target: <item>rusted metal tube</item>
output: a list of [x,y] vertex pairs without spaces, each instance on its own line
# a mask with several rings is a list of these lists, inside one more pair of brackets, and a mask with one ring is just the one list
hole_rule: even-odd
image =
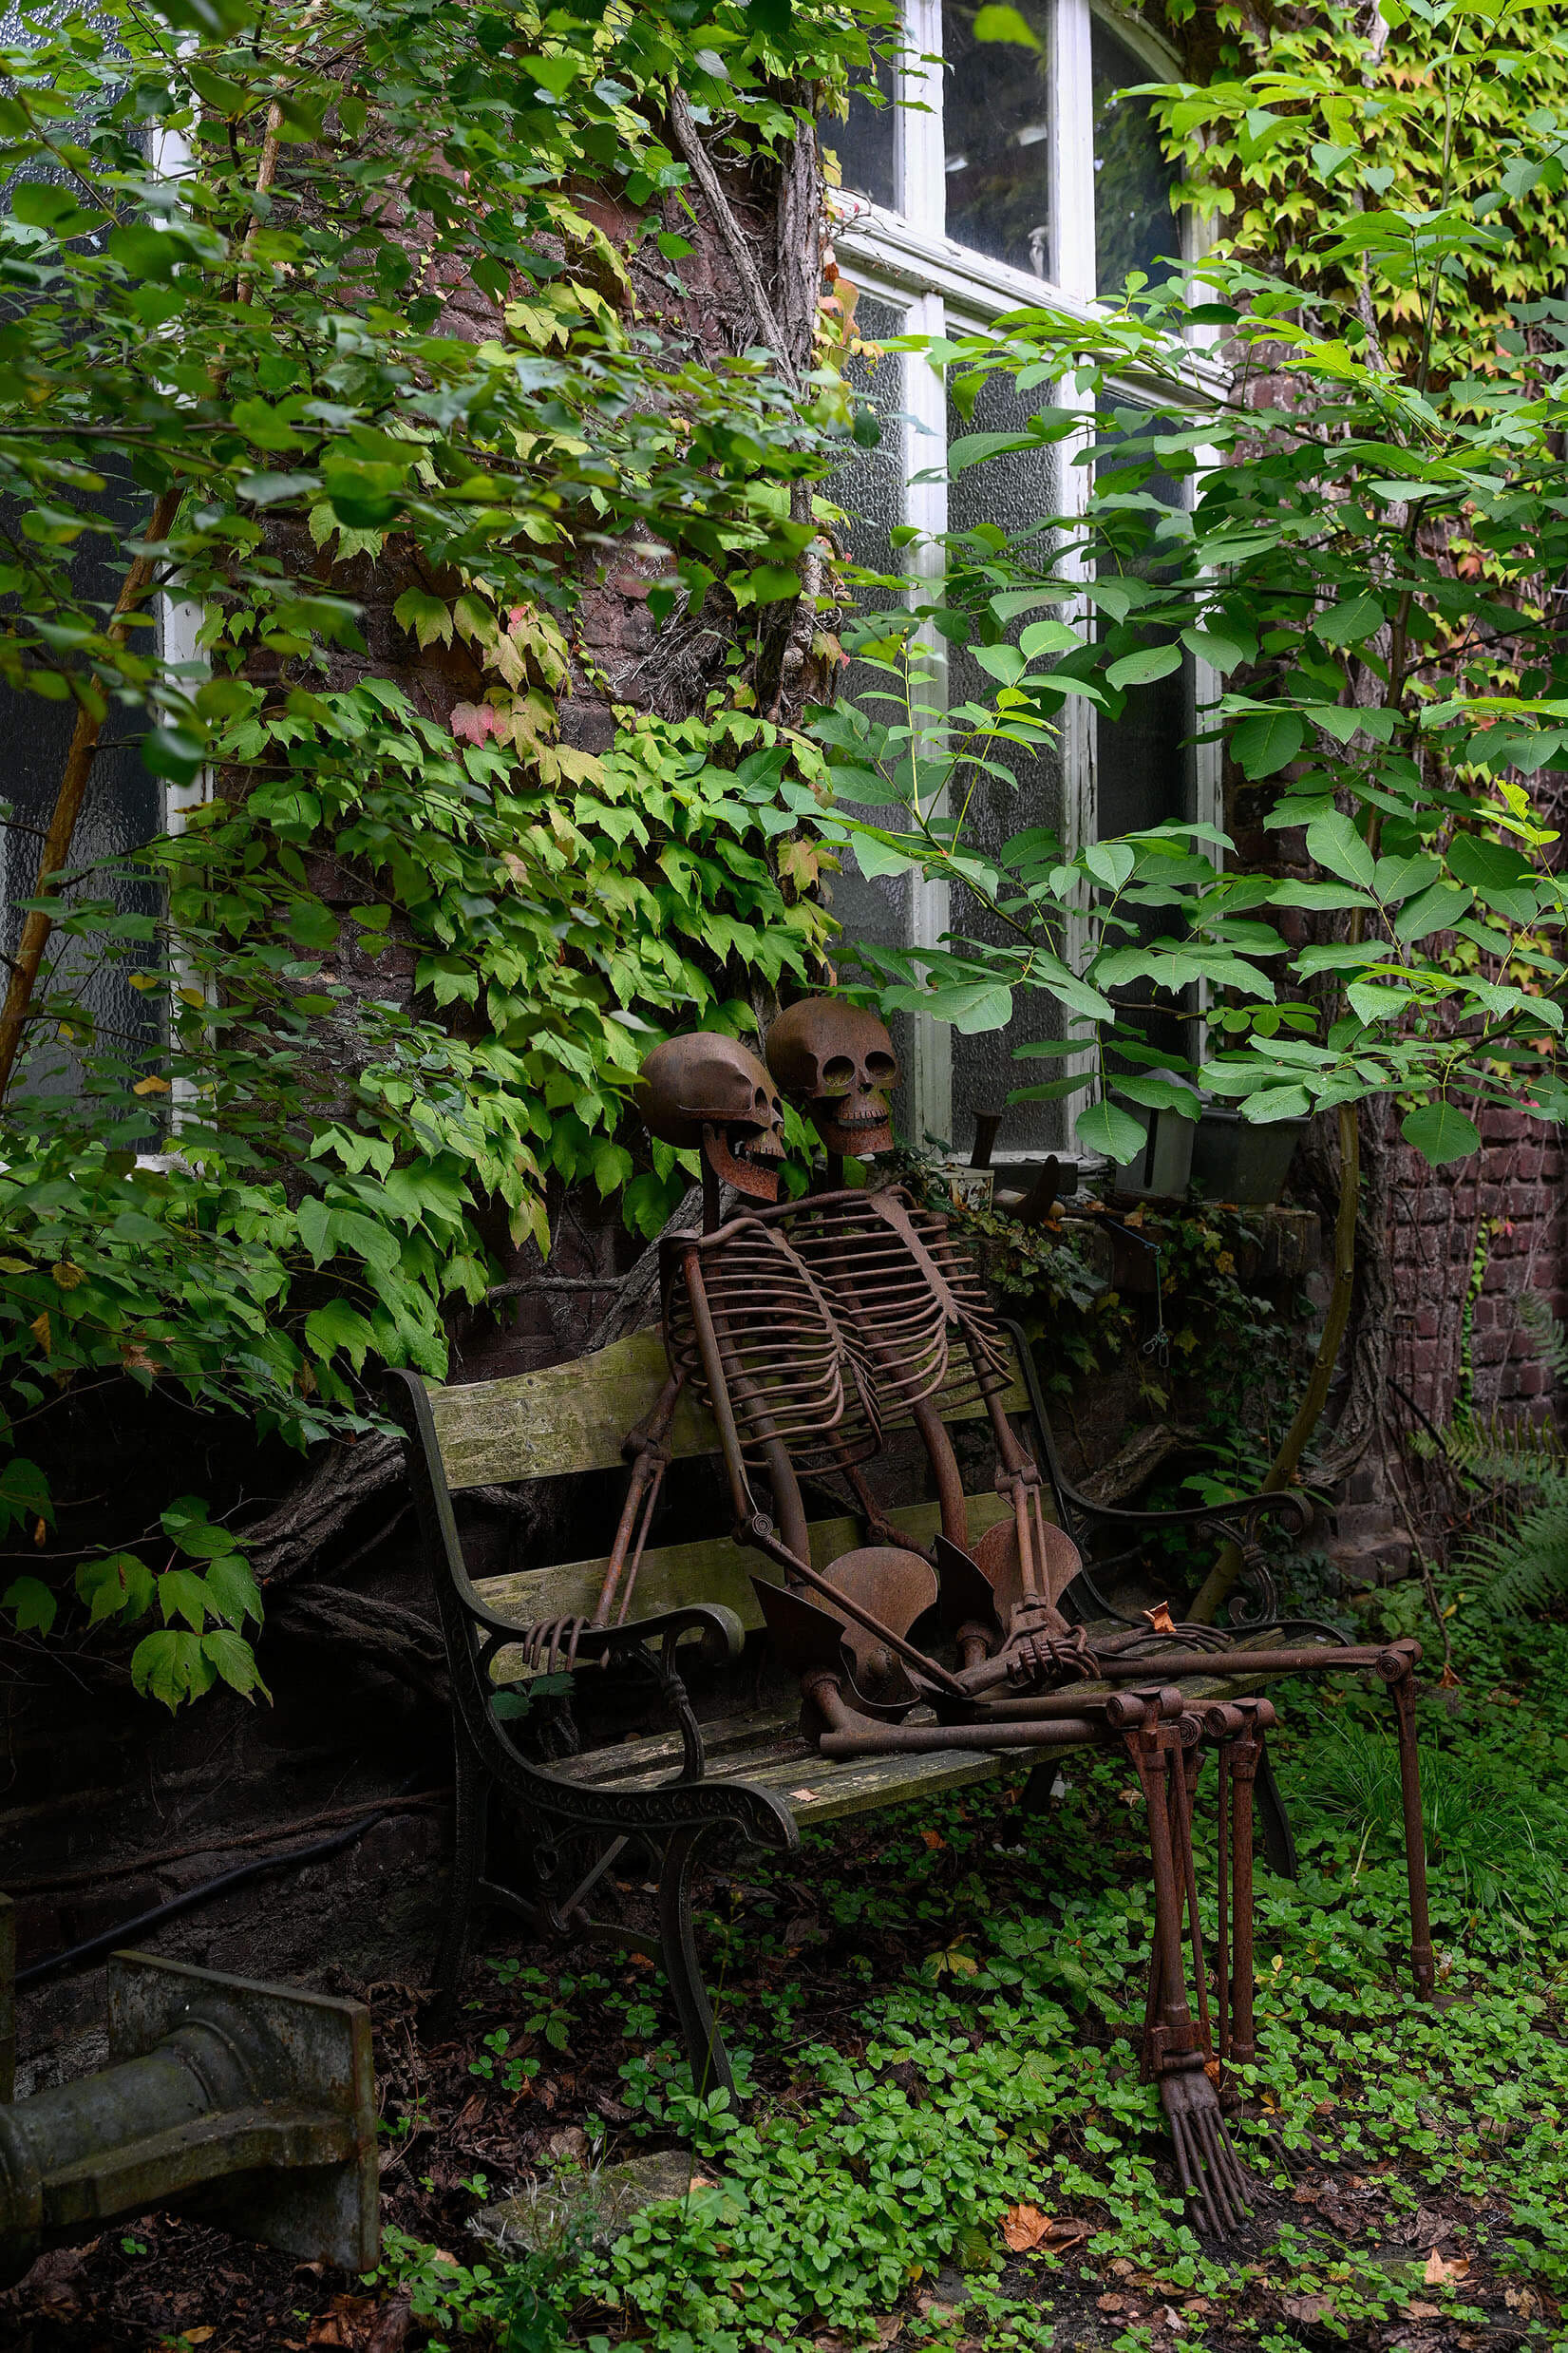
[[1086,1693],[1081,1685],[1070,1685],[1064,1690],[1016,1698],[997,1707],[997,1719],[1024,1723],[1093,1714],[1103,1717],[1105,1726],[1119,1728],[1110,1712],[1118,1695]]
[[1431,1944],[1426,1864],[1425,1836],[1414,1716],[1414,1676],[1408,1672],[1391,1680],[1390,1693],[1396,1714],[1411,1935],[1410,1960],[1413,1989],[1418,1999],[1430,2003],[1435,1998],[1435,1961]]
[[1160,1651],[1133,1660],[1096,1653],[1098,1673],[1106,1679],[1148,1679],[1154,1673],[1176,1678],[1200,1675],[1222,1677],[1244,1672],[1282,1676],[1299,1672],[1372,1670],[1392,1683],[1408,1671],[1407,1655],[1401,1648],[1387,1646],[1338,1647],[1326,1643],[1270,1649],[1242,1647],[1218,1651]]
[[1237,2067],[1256,2061],[1254,1922],[1254,1791],[1261,1740],[1244,1736],[1228,1742],[1221,1753],[1222,1767],[1228,1759],[1231,1794],[1231,1874],[1234,1926],[1229,1994],[1230,2030],[1227,2059]]
[[1104,1742],[1108,1733],[1104,1719],[1067,1717],[1024,1724],[1015,1720],[993,1724],[935,1725],[887,1724],[861,1717],[856,1721],[863,1730],[830,1731],[820,1737],[817,1747],[823,1755],[839,1759],[876,1754],[935,1754],[952,1750],[985,1751],[1081,1746]]
[[960,1472],[949,1433],[931,1399],[921,1399],[912,1408],[912,1419],[924,1447],[937,1488],[943,1535],[965,1550],[968,1545],[967,1503]]

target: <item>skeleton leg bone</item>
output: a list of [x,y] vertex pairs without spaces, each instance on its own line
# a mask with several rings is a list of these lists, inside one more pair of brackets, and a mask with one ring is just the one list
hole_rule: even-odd
[[1202,2040],[1188,2006],[1182,1962],[1181,1918],[1182,1889],[1187,1877],[1185,1825],[1183,1748],[1189,1729],[1195,1739],[1200,1727],[1184,1714],[1179,1690],[1159,1695],[1124,1736],[1143,1787],[1148,1814],[1155,1907],[1151,2025],[1147,2057],[1172,2133],[1183,2192],[1194,2199],[1200,2222],[1217,2239],[1235,2230],[1259,2192],[1241,2166],[1229,2138],[1216,2090],[1207,2073]]

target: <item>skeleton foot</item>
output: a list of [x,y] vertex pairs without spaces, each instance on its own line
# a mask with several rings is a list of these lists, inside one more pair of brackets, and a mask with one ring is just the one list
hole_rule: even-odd
[[1221,2240],[1235,2232],[1261,2194],[1260,2186],[1242,2166],[1232,2144],[1214,2086],[1200,2063],[1162,2074],[1159,2079],[1160,2097],[1171,2128],[1183,2192],[1194,2199],[1200,2222],[1208,2235]]

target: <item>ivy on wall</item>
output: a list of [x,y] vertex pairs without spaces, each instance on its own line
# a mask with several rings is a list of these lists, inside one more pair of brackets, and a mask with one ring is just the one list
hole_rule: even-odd
[[1168,154],[1182,172],[1172,200],[1196,207],[1226,252],[1270,269],[1327,307],[1352,306],[1349,338],[1370,340],[1392,371],[1410,375],[1421,362],[1423,251],[1415,237],[1402,283],[1384,266],[1368,273],[1344,230],[1347,204],[1361,209],[1374,237],[1378,220],[1460,203],[1477,206],[1472,236],[1448,271],[1431,358],[1435,376],[1489,375],[1531,337],[1533,305],[1558,297],[1568,275],[1568,239],[1561,204],[1565,158],[1522,159],[1499,181],[1497,156],[1521,129],[1568,112],[1568,68],[1556,0],[1514,0],[1487,12],[1432,0],[1255,10],[1211,0],[1166,0],[1148,13],[1201,68],[1200,78],[1164,90],[1156,106]]
[[[741,656],[690,721],[625,712],[602,754],[562,735],[576,615],[615,563],[638,565],[651,609],[739,634],[799,598],[818,527],[812,496],[851,420],[835,379],[799,389],[782,354],[656,334],[633,292],[639,256],[669,276],[692,251],[692,162],[669,129],[672,89],[707,155],[765,186],[810,119],[808,93],[843,85],[889,9],[706,0],[482,9],[421,0],[194,0],[57,7],[20,13],[0,59],[0,678],[13,695],[66,709],[71,743],[42,808],[9,812],[7,868],[24,913],[1,1013],[0,1542],[27,1565],[0,1592],[17,1632],[111,1620],[143,1628],[134,1678],[171,1704],[217,1679],[255,1687],[244,1629],[260,1608],[233,1537],[191,1548],[198,1507],[86,1545],[56,1473],[72,1400],[110,1382],[160,1385],[295,1443],[368,1427],[358,1377],[376,1357],[444,1371],[445,1301],[479,1299],[493,1275],[480,1224],[501,1205],[515,1235],[546,1243],[549,1178],[623,1192],[631,1220],[654,1231],[688,1179],[667,1153],[636,1170],[618,1133],[633,1072],[653,1035],[696,1022],[749,1024],[753,993],[810,972],[831,926],[812,898],[821,757],[745,685]],[[194,806],[114,872],[88,855],[77,823],[110,727]],[[142,1002],[140,1028],[104,1016],[105,975]],[[154,625],[157,595],[190,622],[198,652]]]

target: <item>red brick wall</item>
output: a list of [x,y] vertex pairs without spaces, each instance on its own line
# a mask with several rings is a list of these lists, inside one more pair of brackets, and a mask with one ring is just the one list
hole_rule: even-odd
[[1461,1378],[1464,1313],[1479,1233],[1488,1228],[1484,1278],[1472,1313],[1472,1400],[1476,1410],[1544,1410],[1550,1379],[1533,1340],[1520,1325],[1516,1302],[1521,1292],[1534,1291],[1560,1317],[1568,1314],[1568,1210],[1561,1133],[1521,1111],[1492,1111],[1483,1118],[1483,1150],[1460,1166],[1432,1171],[1412,1153],[1402,1152],[1389,1196],[1394,1325],[1393,1376],[1434,1420],[1444,1420],[1453,1409]]

